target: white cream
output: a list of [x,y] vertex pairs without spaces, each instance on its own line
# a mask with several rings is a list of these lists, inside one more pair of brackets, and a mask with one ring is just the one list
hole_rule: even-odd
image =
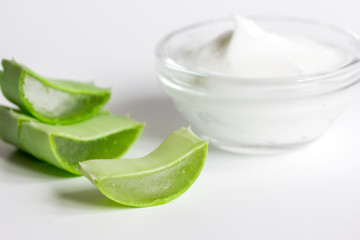
[[290,76],[295,76],[321,72],[333,69],[344,64],[347,60],[345,54],[341,51],[309,38],[297,36],[283,36],[264,30],[253,21],[237,14],[234,18],[235,26],[234,31],[226,32],[199,48],[187,53],[180,61],[195,70],[217,73],[225,76],[240,77],[259,77],[266,78]]

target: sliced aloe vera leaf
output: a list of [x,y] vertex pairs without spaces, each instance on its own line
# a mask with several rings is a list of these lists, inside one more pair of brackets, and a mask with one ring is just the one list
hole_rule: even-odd
[[45,79],[26,67],[14,61],[3,59],[2,64],[4,69],[1,79],[0,77],[2,91],[5,97],[12,102],[17,105],[22,109],[41,121],[53,124],[69,124],[79,122],[92,116],[99,112],[110,97],[110,90],[97,87],[90,83],[82,83],[73,81]]
[[143,124],[130,119],[129,117],[122,117],[111,114],[107,112],[101,112],[94,116],[84,121],[70,125],[52,125],[40,122],[31,117],[27,117],[24,113],[0,106],[0,138],[15,145],[36,157],[49,163],[75,174],[80,174],[77,169],[78,162],[93,159],[97,159],[101,158],[106,159],[118,158],[124,154],[137,139],[141,133],[143,128]]
[[33,118],[21,113],[20,111],[13,109],[5,107],[0,106],[0,138],[9,143],[17,146],[21,148],[19,132],[19,127],[22,121],[31,121]]
[[188,128],[183,128],[174,132],[155,150],[143,158],[134,159],[100,160],[90,160],[79,163],[79,171],[86,177],[107,197],[121,204],[138,207],[145,207],[158,205],[166,203],[174,199],[183,193],[192,185],[199,175],[201,171],[205,161],[207,153],[208,141],[202,139],[197,136]]

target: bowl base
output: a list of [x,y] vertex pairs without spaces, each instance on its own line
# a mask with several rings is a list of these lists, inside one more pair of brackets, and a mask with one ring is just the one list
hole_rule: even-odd
[[210,139],[210,143],[214,145],[216,147],[222,150],[230,152],[248,155],[268,155],[285,153],[291,151],[302,148],[314,141],[310,141],[298,143],[282,145],[253,145],[239,144],[227,143],[223,141],[219,141],[215,139]]

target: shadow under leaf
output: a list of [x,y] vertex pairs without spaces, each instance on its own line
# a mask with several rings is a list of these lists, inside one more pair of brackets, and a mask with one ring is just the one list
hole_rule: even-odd
[[61,201],[67,205],[69,205],[70,204],[77,208],[80,206],[84,207],[84,205],[91,207],[96,207],[116,209],[130,209],[134,207],[132,207],[123,205],[115,202],[109,199],[101,193],[101,192],[94,188],[90,188],[92,189],[80,189],[68,191],[61,190],[63,191],[58,191],[58,195],[63,201]]
[[11,154],[7,157],[7,161],[6,170],[19,175],[24,176],[48,177],[54,177],[59,178],[59,177],[63,178],[76,177],[76,175],[69,173],[64,170],[57,168],[45,162],[39,160],[27,153],[20,150],[16,150]]

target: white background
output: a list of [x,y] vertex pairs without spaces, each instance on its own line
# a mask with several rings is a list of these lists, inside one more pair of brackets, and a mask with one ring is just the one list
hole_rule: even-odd
[[[303,149],[278,156],[264,157],[244,156],[222,152],[210,146],[206,164],[200,177],[188,191],[177,199],[166,205],[142,209],[119,206],[104,197],[83,177],[74,177],[36,160],[0,141],[0,239],[158,239],[264,239],[285,240],[310,239],[323,240],[342,239],[351,240],[360,238],[360,93],[329,132],[318,141]],[[283,0],[223,0],[219,1],[201,0],[154,0],[82,1],[72,0],[52,1],[0,0],[0,58],[13,58],[27,65],[43,75],[84,81],[93,80],[100,86],[112,86],[113,95],[107,107],[118,114],[129,113],[135,119],[147,122],[146,129],[140,139],[128,153],[126,157],[139,157],[151,151],[170,133],[180,127],[187,125],[181,118],[170,101],[161,90],[155,76],[154,63],[154,48],[158,40],[168,32],[193,22],[226,16],[230,13],[298,16],[320,20],[352,28],[360,33],[360,5],[357,0],[303,0],[299,1]],[[8,104],[1,96],[1,104]]]

